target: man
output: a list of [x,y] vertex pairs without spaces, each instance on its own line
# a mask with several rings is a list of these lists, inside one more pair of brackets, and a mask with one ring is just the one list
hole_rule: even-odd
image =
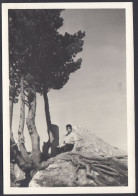
[[64,142],[65,146],[64,147],[65,151],[69,151],[74,149],[72,148],[74,148],[76,143],[78,139],[77,135],[74,131],[73,133],[72,127],[73,126],[69,124],[67,125],[66,126],[67,134],[65,135]]
[[76,143],[77,145],[78,138],[76,133],[74,131],[73,133],[72,126],[73,125],[67,124],[66,126],[67,134],[65,135],[64,142],[63,141],[64,145],[62,147],[58,148],[57,147],[57,152],[58,154],[62,152],[66,152],[71,151],[74,149],[75,149]]

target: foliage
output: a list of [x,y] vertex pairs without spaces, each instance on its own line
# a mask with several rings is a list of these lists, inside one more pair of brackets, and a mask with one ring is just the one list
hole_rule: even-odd
[[[13,101],[17,103],[19,94],[21,94],[20,120],[18,133],[19,149],[12,137],[11,139],[11,156],[17,163],[21,170],[25,171],[26,178],[30,179],[32,175],[31,172],[41,169],[43,167],[40,148],[40,140],[35,123],[36,101],[36,92],[44,95],[45,103],[49,101],[45,99],[48,91],[51,89],[60,89],[67,83],[70,74],[80,68],[82,60],[75,58],[78,52],[82,51],[83,40],[85,33],[80,31],[72,35],[66,32],[64,36],[57,31],[63,24],[63,19],[60,15],[62,10],[51,9],[39,10],[30,10],[9,10],[9,62],[10,98],[11,99],[10,124],[12,124],[12,119]],[[31,157],[28,153],[25,147],[24,136],[23,132],[25,119],[25,103],[28,107],[28,116],[26,120],[27,127],[31,138],[32,148]],[[51,125],[48,104],[45,108],[46,113],[49,118],[48,126],[49,140],[52,144],[51,135],[52,131],[50,125]],[[10,126],[11,132],[11,136],[13,136],[12,129]]]
[[76,56],[78,52],[82,51],[83,40],[85,33],[80,31],[72,35],[68,33],[64,35],[59,34],[58,30],[63,24],[63,19],[60,15],[62,10],[50,10],[9,10],[9,43],[10,57],[10,96],[16,100],[20,92],[20,79],[23,74],[25,77],[25,88],[32,78],[37,92],[43,94],[44,90],[48,92],[51,89],[60,89],[66,84],[69,79],[69,75],[73,72],[80,68],[82,60],[80,59],[76,60]]

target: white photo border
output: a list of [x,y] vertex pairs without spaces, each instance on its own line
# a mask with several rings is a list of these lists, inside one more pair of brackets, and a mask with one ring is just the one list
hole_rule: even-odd
[[[135,180],[135,133],[134,110],[134,54],[133,31],[133,2],[113,2],[109,3],[101,2],[99,3],[3,3],[2,6],[2,67],[3,101],[3,167],[4,173],[3,178],[4,194],[65,194],[77,194],[88,193],[92,194],[105,193],[135,193],[136,189]],[[127,81],[126,79],[127,93],[127,131],[128,153],[128,186],[114,187],[52,187],[34,188],[30,187],[26,188],[22,188],[10,187],[10,142],[9,119],[9,74],[8,37],[8,9],[125,9],[126,17],[126,75]]]

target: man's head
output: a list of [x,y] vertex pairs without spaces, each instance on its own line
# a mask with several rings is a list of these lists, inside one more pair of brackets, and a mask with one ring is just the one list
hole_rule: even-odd
[[66,128],[66,129],[69,134],[72,130],[72,125],[68,124],[67,123]]

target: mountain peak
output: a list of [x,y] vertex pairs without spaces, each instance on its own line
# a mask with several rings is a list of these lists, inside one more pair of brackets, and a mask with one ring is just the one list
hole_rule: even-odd
[[[106,142],[101,138],[97,136],[93,130],[88,130],[87,128],[83,127],[80,125],[75,125],[77,126],[73,126],[73,132],[74,132],[78,135],[79,141],[77,146],[76,149],[73,150],[77,151],[81,151],[90,152],[91,154],[104,156],[108,157],[109,156],[127,156],[127,153],[117,147],[111,145]],[[79,147],[80,145],[80,149]]]

